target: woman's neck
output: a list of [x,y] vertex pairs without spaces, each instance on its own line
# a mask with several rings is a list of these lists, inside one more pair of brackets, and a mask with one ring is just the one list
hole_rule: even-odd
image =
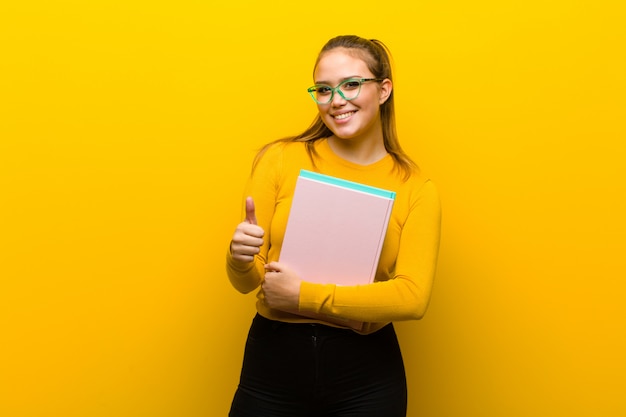
[[339,138],[333,135],[327,140],[332,151],[338,156],[348,161],[361,165],[368,165],[376,162],[384,158],[387,154],[382,137],[378,140],[369,140],[345,139]]

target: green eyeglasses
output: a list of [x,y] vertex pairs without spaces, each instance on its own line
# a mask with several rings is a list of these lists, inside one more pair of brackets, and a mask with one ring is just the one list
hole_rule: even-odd
[[360,93],[362,84],[366,82],[373,81],[381,82],[381,79],[371,78],[351,78],[343,81],[334,88],[330,86],[321,84],[313,86],[307,89],[308,92],[316,103],[321,104],[327,104],[331,102],[336,91],[344,99],[348,101],[356,99]]

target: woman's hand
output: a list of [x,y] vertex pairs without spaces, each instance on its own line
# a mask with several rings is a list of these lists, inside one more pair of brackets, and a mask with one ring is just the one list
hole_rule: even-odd
[[265,301],[270,308],[281,310],[298,310],[300,290],[300,285],[302,281],[296,273],[284,265],[278,262],[271,262],[265,266],[266,273],[262,287],[265,297]]
[[244,262],[254,262],[254,255],[258,254],[263,243],[264,230],[257,224],[253,199],[249,196],[246,200],[246,220],[238,225],[231,241],[230,249],[233,259]]

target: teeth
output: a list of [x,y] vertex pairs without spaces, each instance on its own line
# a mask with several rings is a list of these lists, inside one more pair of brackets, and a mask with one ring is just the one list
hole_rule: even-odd
[[354,112],[349,112],[347,113],[346,113],[335,116],[335,119],[340,119],[338,120],[344,119],[354,114]]

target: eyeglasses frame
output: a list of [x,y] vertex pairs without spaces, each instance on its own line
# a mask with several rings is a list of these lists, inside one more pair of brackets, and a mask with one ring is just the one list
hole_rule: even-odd
[[[323,105],[331,103],[334,97],[336,91],[344,100],[349,101],[356,99],[360,95],[362,84],[366,82],[375,81],[379,82],[384,81],[383,79],[373,78],[349,78],[339,83],[337,86],[333,87],[326,85],[321,84],[312,86],[306,90],[317,104]],[[359,84],[359,90],[356,96],[351,98],[346,98],[340,88],[345,84],[349,82],[353,82],[358,80]],[[316,89],[321,86],[329,87],[331,91],[330,97],[328,101],[324,102],[320,102],[316,99],[315,94]]]

